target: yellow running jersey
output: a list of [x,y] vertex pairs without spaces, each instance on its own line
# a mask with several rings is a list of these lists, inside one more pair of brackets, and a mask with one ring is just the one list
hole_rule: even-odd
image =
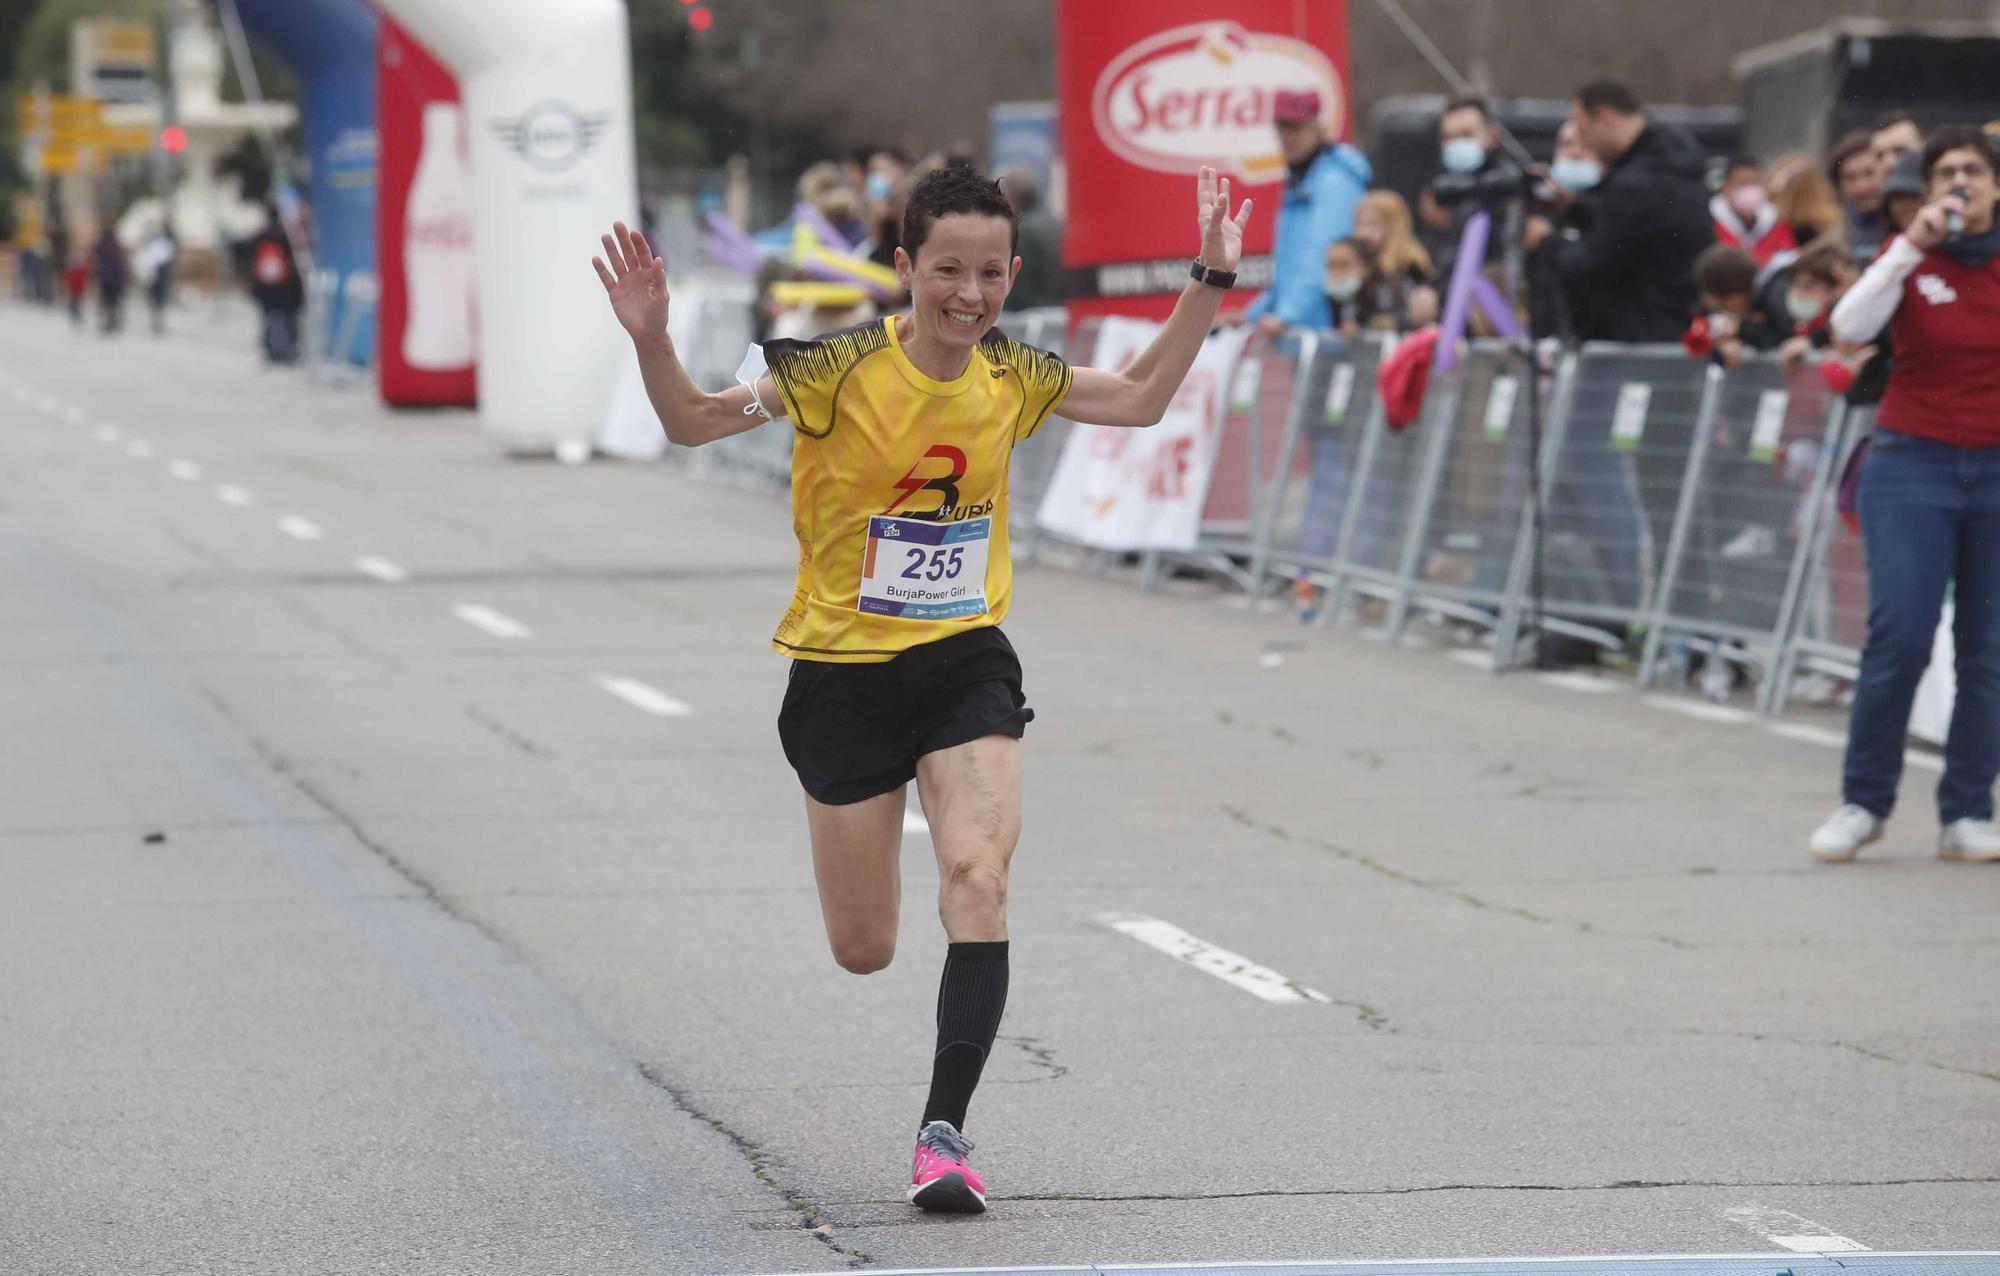
[[950,382],[934,381],[913,366],[898,342],[893,316],[806,341],[774,340],[764,344],[766,359],[795,430],[791,489],[800,556],[795,596],[774,637],[774,649],[795,658],[840,662],[878,662],[968,629],[998,624],[1007,614],[1012,589],[1007,530],[1009,464],[1015,443],[1032,435],[1067,394],[1073,373],[1063,360],[991,331],[976,345],[964,374]]

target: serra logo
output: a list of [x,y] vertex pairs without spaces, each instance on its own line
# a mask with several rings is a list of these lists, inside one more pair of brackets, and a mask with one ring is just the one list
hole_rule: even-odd
[[1252,185],[1279,181],[1286,171],[1272,125],[1273,100],[1279,91],[1316,90],[1323,105],[1323,121],[1332,137],[1341,135],[1345,92],[1334,64],[1315,46],[1283,36],[1249,32],[1233,21],[1180,26],[1142,40],[1109,62],[1093,90],[1093,119],[1098,135],[1113,153],[1137,166],[1164,172],[1190,174],[1209,164]]

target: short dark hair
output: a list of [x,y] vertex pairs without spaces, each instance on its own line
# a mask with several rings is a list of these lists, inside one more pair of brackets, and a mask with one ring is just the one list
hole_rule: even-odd
[[1441,114],[1440,119],[1462,110],[1474,110],[1484,122],[1491,123],[1492,117],[1489,103],[1484,97],[1476,95],[1466,95],[1451,99]]
[[1814,241],[1801,251],[1791,264],[1792,277],[1806,277],[1834,286],[1841,284],[1841,274],[1854,268],[1852,252],[1843,241],[1822,239]]
[[904,209],[901,231],[901,244],[913,262],[938,217],[955,214],[997,217],[1007,222],[1010,234],[1010,257],[1018,247],[1018,221],[1011,204],[997,181],[986,178],[968,165],[949,164],[924,174],[912,186]]
[[1704,296],[1720,297],[1754,293],[1757,270],[1756,260],[1738,246],[1718,243],[1706,248],[1695,260],[1693,270],[1697,287]]
[[1723,171],[1725,176],[1734,171],[1745,168],[1755,170],[1761,174],[1764,166],[1760,160],[1754,156],[1740,154],[1729,157]]
[[1921,169],[1924,182],[1928,185],[1934,167],[1946,152],[1961,149],[1972,149],[1978,152],[1991,167],[2000,168],[2000,159],[1996,159],[1996,147],[1993,138],[1975,125],[1952,124],[1940,127],[1927,138],[1922,154]]
[[1913,114],[1904,109],[1891,109],[1877,116],[1871,128],[1871,132],[1878,132],[1906,122],[1918,128],[1920,136],[1922,132],[1921,126]]
[[1610,78],[1600,78],[1589,81],[1576,90],[1572,98],[1587,114],[1604,107],[1617,114],[1630,116],[1640,113],[1642,108],[1637,98],[1624,83]]
[[1858,155],[1868,155],[1872,149],[1871,133],[1863,130],[1853,130],[1842,136],[1829,153],[1826,170],[1829,179],[1838,188],[1841,171],[1846,163]]

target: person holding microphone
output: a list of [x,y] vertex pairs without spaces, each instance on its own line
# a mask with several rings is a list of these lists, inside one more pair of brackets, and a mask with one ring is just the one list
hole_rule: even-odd
[[1937,797],[1941,822],[1939,856],[1956,861],[2000,862],[2000,827],[1994,823],[1993,783],[2000,768],[2000,228],[1995,219],[2000,150],[1975,127],[1940,128],[1924,146],[1922,170],[1927,202],[1835,307],[1831,321],[1835,340],[1856,345],[1873,341],[1887,326],[1896,354],[1860,479],[1858,501],[1870,587],[1869,631],[1856,687],[1844,767],[1843,805],[1812,834],[1809,850],[1822,861],[1846,862],[1880,836],[1895,801],[1914,691],[1929,664],[1947,586],[1953,587],[1957,690]]

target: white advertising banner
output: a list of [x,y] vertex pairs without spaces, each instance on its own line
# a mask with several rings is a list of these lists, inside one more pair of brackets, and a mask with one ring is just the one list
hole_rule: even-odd
[[[1113,550],[1190,550],[1196,547],[1201,515],[1227,410],[1231,379],[1250,330],[1234,328],[1209,336],[1161,422],[1145,430],[1078,424],[1071,430],[1049,488],[1036,514],[1039,526],[1087,546]],[[1133,362],[1161,331],[1158,323],[1114,316],[1103,321],[1091,366],[1116,372]]]

